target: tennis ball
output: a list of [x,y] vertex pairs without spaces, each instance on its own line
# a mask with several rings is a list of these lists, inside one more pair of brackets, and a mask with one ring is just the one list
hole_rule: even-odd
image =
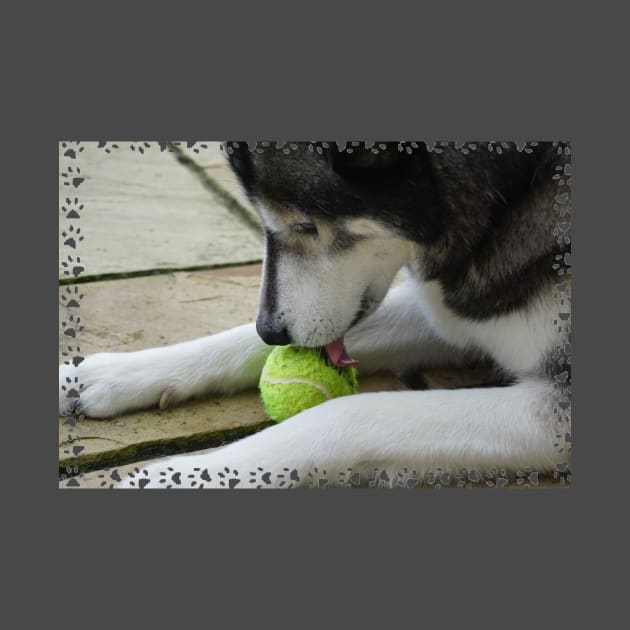
[[356,370],[352,367],[339,368],[334,366],[321,354],[319,349],[284,346],[277,346],[269,355],[262,372],[259,384],[262,399],[266,412],[272,420],[279,422],[307,409],[333,398],[356,393],[358,388]]

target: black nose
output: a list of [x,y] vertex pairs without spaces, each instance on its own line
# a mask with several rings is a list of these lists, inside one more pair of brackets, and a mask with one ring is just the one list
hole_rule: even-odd
[[256,324],[256,329],[258,334],[265,343],[269,345],[288,345],[291,341],[287,330],[285,327],[281,328],[275,327],[270,324],[269,320],[263,319],[257,319]]

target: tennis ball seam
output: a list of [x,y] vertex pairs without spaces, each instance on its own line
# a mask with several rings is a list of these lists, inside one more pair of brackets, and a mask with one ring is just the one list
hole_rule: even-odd
[[328,400],[332,399],[332,396],[329,390],[324,386],[319,383],[305,379],[295,378],[274,379],[263,374],[261,380],[269,384],[275,385],[292,384],[299,384],[311,386],[319,390],[326,398]]

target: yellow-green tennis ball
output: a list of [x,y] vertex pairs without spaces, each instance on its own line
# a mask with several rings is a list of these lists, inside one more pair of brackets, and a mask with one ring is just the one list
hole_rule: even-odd
[[319,349],[305,348],[290,346],[277,346],[269,355],[262,372],[259,387],[266,412],[271,419],[277,422],[284,420],[304,410],[320,404],[332,398],[356,393],[358,388],[356,370],[352,367],[339,368],[332,365],[327,359],[322,357]]

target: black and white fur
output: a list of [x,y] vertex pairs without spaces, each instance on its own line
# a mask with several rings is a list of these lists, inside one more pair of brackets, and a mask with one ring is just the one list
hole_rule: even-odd
[[[362,145],[341,152],[329,145],[297,143],[284,151],[270,147],[259,154],[244,143],[228,143],[229,160],[264,222],[266,247],[258,322],[188,342],[136,352],[93,354],[76,367],[60,366],[60,387],[68,375],[84,385],[79,399],[68,399],[60,388],[60,412],[106,418],[141,408],[180,401],[213,392],[227,394],[256,385],[272,343],[320,347],[343,335],[350,355],[360,361],[359,375],[385,369],[403,373],[417,368],[462,365],[482,357],[494,360],[511,385],[460,389],[369,393],[334,399],[208,455],[176,456],[148,468],[149,487],[156,486],[167,466],[182,473],[179,488],[198,481],[202,470],[205,487],[220,486],[225,469],[245,476],[254,470],[265,471],[268,486],[286,483],[286,470],[299,471],[295,485],[306,482],[308,472],[318,468],[332,478],[349,469],[364,474],[375,466],[393,471],[412,468],[421,476],[435,469],[452,473],[463,468],[481,471],[499,467],[511,471],[528,466],[542,472],[568,460],[567,449],[559,453],[556,436],[560,430],[553,408],[566,393],[554,383],[560,349],[569,339],[554,323],[561,307],[553,258],[566,252],[552,234],[558,220],[552,202],[558,191],[552,177],[561,159],[552,143],[539,143],[526,152],[506,143],[498,153],[479,143],[464,152],[452,144],[430,152],[423,143],[399,152],[396,142],[376,145],[377,153]],[[393,277],[405,267],[407,281],[390,289]]]

